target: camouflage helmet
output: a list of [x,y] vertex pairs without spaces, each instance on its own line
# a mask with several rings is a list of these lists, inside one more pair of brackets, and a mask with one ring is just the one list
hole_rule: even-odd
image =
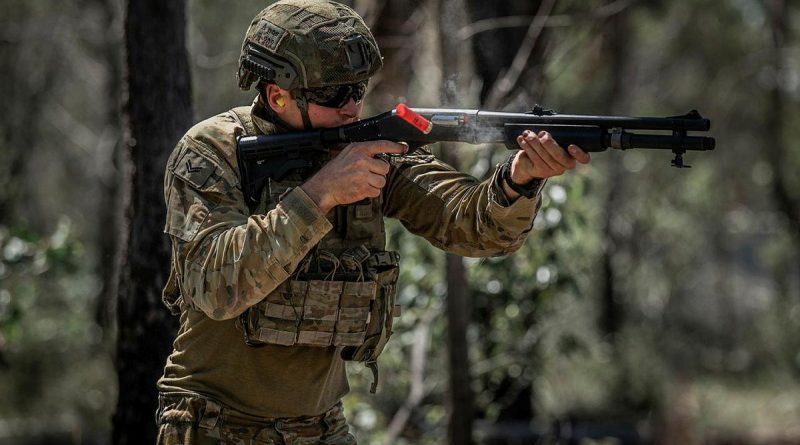
[[253,20],[245,36],[239,61],[238,81],[240,89],[247,90],[257,80],[276,84],[285,90],[296,91],[334,85],[351,84],[367,80],[382,67],[382,59],[376,41],[361,17],[349,7],[332,1],[318,0],[281,0],[261,11]]

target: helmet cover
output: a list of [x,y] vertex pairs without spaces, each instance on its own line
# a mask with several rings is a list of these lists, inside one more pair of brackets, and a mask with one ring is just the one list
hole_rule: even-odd
[[253,20],[246,33],[239,62],[238,80],[240,88],[247,91],[254,81],[272,82],[286,90],[310,89],[334,85],[352,84],[367,80],[382,67],[382,58],[376,41],[361,17],[349,7],[332,1],[322,0],[281,0],[261,11]]

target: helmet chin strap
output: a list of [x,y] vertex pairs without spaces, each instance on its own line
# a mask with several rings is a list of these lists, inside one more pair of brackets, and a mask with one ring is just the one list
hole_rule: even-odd
[[302,91],[298,91],[297,94],[293,94],[295,102],[296,102],[301,114],[305,130],[310,130],[313,128],[310,119],[308,111],[308,103],[306,99],[305,95]]

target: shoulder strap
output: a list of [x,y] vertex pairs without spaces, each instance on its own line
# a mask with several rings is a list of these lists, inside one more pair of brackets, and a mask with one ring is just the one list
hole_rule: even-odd
[[245,130],[245,136],[253,136],[259,134],[252,119],[250,111],[250,107],[246,106],[242,106],[231,109],[230,112],[234,118]]

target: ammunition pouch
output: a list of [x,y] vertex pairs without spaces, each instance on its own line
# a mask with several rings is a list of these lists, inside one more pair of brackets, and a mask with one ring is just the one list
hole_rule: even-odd
[[[399,275],[398,261],[399,256],[396,252],[382,251],[361,256],[358,250],[351,249],[338,257],[340,263],[346,266],[336,273],[328,273],[328,279],[312,279],[323,273],[301,273],[283,283],[260,302],[241,315],[238,324],[248,345],[257,346],[267,344],[287,346],[297,345],[323,347],[335,346],[342,347],[341,357],[345,360],[363,362],[370,366],[382,352],[392,332],[393,318],[400,315],[399,306],[395,306],[396,286]],[[361,281],[351,281],[346,279],[361,277]],[[353,270],[353,265],[359,265],[357,272]]]

